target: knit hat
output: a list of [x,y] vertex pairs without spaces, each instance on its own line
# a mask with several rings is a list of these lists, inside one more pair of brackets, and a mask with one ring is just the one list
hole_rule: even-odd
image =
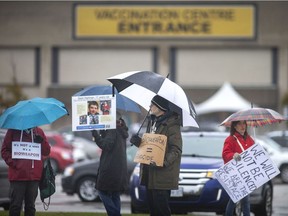
[[157,107],[163,111],[167,111],[169,108],[169,102],[165,99],[162,97],[158,95],[156,95],[152,98],[151,103],[152,103],[157,106]]

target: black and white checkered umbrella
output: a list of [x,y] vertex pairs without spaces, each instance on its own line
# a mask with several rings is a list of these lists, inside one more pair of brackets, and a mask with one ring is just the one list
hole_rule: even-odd
[[188,126],[199,127],[195,119],[196,117],[196,113],[193,104],[184,91],[179,85],[164,77],[156,73],[148,71],[133,71],[131,72],[122,73],[107,79],[115,86],[119,93],[129,98],[137,103],[143,107],[144,109],[149,110],[151,101],[154,96],[158,95],[164,98],[170,102],[170,109],[175,111],[181,115],[182,119],[182,126]]

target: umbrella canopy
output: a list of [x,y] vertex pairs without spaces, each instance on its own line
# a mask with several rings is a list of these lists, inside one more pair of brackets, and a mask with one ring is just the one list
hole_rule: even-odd
[[275,123],[279,123],[288,119],[285,119],[282,115],[275,111],[271,109],[263,108],[249,108],[251,109],[247,109],[239,111],[235,113],[234,113],[224,120],[220,125],[226,126],[230,127],[232,122],[235,121],[246,121],[248,126],[257,127]]
[[129,98],[137,103],[147,110],[149,110],[150,106],[151,100],[156,94],[164,98],[170,102],[170,109],[175,111],[181,115],[182,121],[182,126],[188,126],[199,127],[195,119],[196,115],[195,109],[192,102],[187,96],[184,91],[179,85],[164,77],[156,73],[148,71],[133,71],[124,73],[111,77],[107,79],[116,87],[119,93]]
[[53,98],[41,98],[37,97],[32,99],[20,101],[15,105],[5,110],[3,114],[0,117],[0,128],[13,129],[23,130],[34,127],[52,123],[53,122],[63,116],[69,114],[64,104],[58,100]]
[[108,85],[102,85],[104,86],[98,85],[92,85],[87,87],[73,95],[74,96],[80,96],[99,95],[106,95],[110,94],[110,95],[114,93],[116,96],[116,108],[121,110],[133,112],[140,113],[141,111],[139,107],[135,102],[124,96],[118,93],[118,92],[115,88],[113,93],[113,87]]

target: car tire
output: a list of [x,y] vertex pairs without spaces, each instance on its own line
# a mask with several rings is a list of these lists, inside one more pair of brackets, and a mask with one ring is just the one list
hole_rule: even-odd
[[263,189],[263,199],[261,203],[257,207],[254,211],[254,215],[257,216],[271,216],[272,214],[272,202],[273,200],[272,195],[273,197],[271,185],[267,184],[266,184]]
[[86,202],[95,202],[100,200],[98,192],[95,188],[96,177],[84,177],[78,181],[77,187],[77,191],[78,197],[79,197],[81,201]]
[[288,166],[286,165],[282,167],[281,169],[281,173],[280,176],[281,174],[281,179],[283,183],[288,183]]
[[3,207],[5,211],[8,211],[10,206],[10,203],[6,203],[1,206]]
[[131,205],[130,203],[131,213],[134,214],[138,213],[132,203]]
[[242,209],[241,202],[240,201],[236,203],[236,205],[234,213],[235,216],[241,216],[242,214]]

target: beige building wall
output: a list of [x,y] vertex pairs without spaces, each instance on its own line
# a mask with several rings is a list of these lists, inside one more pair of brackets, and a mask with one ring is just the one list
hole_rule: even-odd
[[[45,97],[51,96],[61,99],[70,108],[72,94],[83,86],[94,84],[108,84],[106,78],[122,72],[134,70],[153,70],[165,76],[169,73],[174,73],[175,81],[182,85],[195,103],[199,103],[207,99],[226,81],[230,81],[239,93],[257,104],[273,108],[281,112],[280,100],[284,93],[288,91],[288,28],[286,22],[288,18],[288,2],[259,2],[241,1],[241,4],[255,5],[257,11],[256,24],[256,40],[196,39],[155,39],[147,38],[141,39],[132,37],[128,39],[96,39],[79,40],[73,37],[73,2],[53,2],[34,2],[11,2],[0,2],[0,92],[12,78],[14,73],[23,87],[26,94],[31,98],[36,96]],[[191,70],[200,71],[191,74]],[[190,5],[196,5],[192,1]],[[212,60],[216,60],[214,66]],[[230,4],[227,0],[225,4]]]

